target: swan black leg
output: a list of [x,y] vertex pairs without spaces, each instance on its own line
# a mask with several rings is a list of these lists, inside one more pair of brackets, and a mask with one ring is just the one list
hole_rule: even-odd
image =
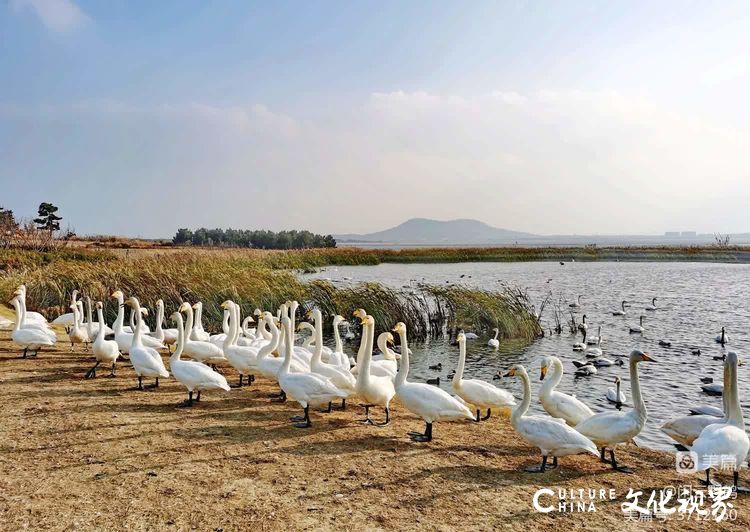
[[188,391],[188,400],[177,406],[181,407],[192,407],[193,405],[193,391]]
[[86,373],[85,377],[86,379],[90,379],[96,376],[96,369],[99,365],[101,361],[97,361],[93,367]]
[[428,442],[432,441],[432,423],[427,422],[426,425],[425,434],[410,432],[409,435],[412,441],[419,442]]
[[294,426],[297,428],[308,428],[312,426],[311,421],[309,415],[309,406],[305,406],[304,409],[304,415],[302,419],[302,423],[296,423]]
[[28,347],[24,348],[22,355],[22,358],[27,358]]
[[634,469],[624,466],[618,465],[615,457],[614,450],[610,449],[611,464],[613,469],[616,471],[623,473],[631,474],[635,472]]
[[543,455],[541,464],[537,466],[531,466],[524,468],[524,471],[532,473],[544,473],[546,470],[548,457],[545,455]]
[[603,446],[600,450],[600,460],[605,463],[610,463],[609,460],[607,460],[605,456],[606,448],[604,447]]
[[159,386],[159,377],[156,377],[155,380],[154,384],[153,384],[147,387],[149,388],[158,388]]
[[197,393],[196,402],[200,402],[201,398],[201,393],[200,389]]
[[370,418],[369,413],[369,409],[375,405],[365,404],[367,405],[363,405],[365,409],[365,419],[361,421],[361,423],[366,424],[373,424],[372,420]]
[[254,382],[255,382],[255,377],[252,373],[251,375],[248,375],[248,383],[251,384]]
[[381,423],[373,423],[375,426],[382,427],[389,425],[390,421],[390,411],[389,407],[386,407],[385,410],[386,418],[385,416],[385,421]]
[[476,410],[476,415],[474,421],[478,423],[482,420],[481,419],[480,414],[481,414],[479,409]]
[[284,403],[287,399],[286,394],[282,389],[280,393],[281,394],[279,394],[271,399],[272,402]]
[[115,362],[113,362],[111,368],[111,373],[107,376],[111,378],[116,377],[115,371],[116,367],[116,366]]
[[138,376],[138,385],[137,389],[139,390],[143,390],[142,380],[142,376]]
[[491,410],[489,407],[487,410],[487,414],[482,419],[482,421],[488,420],[491,416]]
[[715,487],[720,485],[719,483],[715,481],[710,478],[710,469],[706,469],[706,476],[705,480],[699,480],[699,483],[705,486],[713,486]]
[[343,411],[347,410],[346,409],[346,398],[344,398],[342,399],[341,408],[339,408]]
[[319,412],[323,413],[331,413],[332,411],[332,402],[329,402],[328,405],[327,409],[324,409]]
[[241,373],[239,376],[239,381],[237,387],[240,388],[243,386],[243,376]]

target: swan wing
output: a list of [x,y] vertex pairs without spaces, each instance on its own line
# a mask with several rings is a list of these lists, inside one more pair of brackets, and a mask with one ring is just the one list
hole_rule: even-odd
[[705,427],[717,423],[717,418],[712,416],[702,415],[694,416],[683,416],[668,421],[661,426],[660,430],[679,443],[689,447],[693,445],[693,443],[699,436]]
[[468,403],[485,408],[513,406],[517,403],[511,393],[484,381],[476,379],[462,379],[459,390],[457,394]]
[[210,389],[222,389],[226,391],[230,391],[230,387],[227,382],[225,377],[214,371],[208,366],[200,362],[192,361],[180,361],[171,367],[174,377],[189,389],[205,390]]
[[715,423],[704,428],[699,437],[695,440],[691,450],[698,454],[698,469],[703,470],[718,464],[712,464],[708,457],[715,456],[734,456],[738,468],[744,461],[750,448],[750,439],[745,431],[731,424]]
[[588,438],[574,429],[554,419],[540,416],[523,416],[514,425],[521,436],[527,441],[545,451],[549,451],[560,456],[588,451],[598,456],[598,450],[594,443]]
[[586,419],[594,415],[594,412],[585,404],[574,396],[559,392],[552,392],[548,400],[542,402],[545,409],[549,414],[555,417],[564,419],[569,425],[573,426],[577,425]]
[[591,416],[575,426],[576,430],[598,444],[614,444],[626,442],[636,436],[642,428],[642,424],[631,413],[611,412],[605,412]]
[[399,399],[407,409],[423,418],[427,422],[465,418],[474,420],[474,415],[465,404],[458,401],[445,391],[434,386],[422,383],[407,383],[395,389]]

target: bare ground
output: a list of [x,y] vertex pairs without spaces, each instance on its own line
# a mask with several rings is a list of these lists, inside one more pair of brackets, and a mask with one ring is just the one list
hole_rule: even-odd
[[[361,425],[362,410],[353,406],[344,412],[314,415],[312,429],[294,429],[287,418],[300,412],[295,403],[271,404],[268,397],[276,388],[260,378],[252,387],[206,395],[193,409],[177,407],[186,397],[183,386],[169,378],[157,389],[134,391],[135,377],[127,362],[119,362],[117,378],[107,378],[105,369],[92,381],[81,378],[91,364],[91,355],[78,351],[72,354],[64,343],[36,358],[20,359],[7,331],[0,331],[0,349],[0,526],[3,530],[34,529],[226,530],[333,529],[480,529],[503,528],[536,530],[569,529],[750,529],[750,498],[732,500],[738,511],[737,522],[720,525],[680,521],[630,523],[619,510],[629,487],[649,491],[670,485],[696,484],[696,478],[676,475],[671,455],[630,446],[620,449],[620,460],[639,469],[633,476],[613,472],[590,455],[564,458],[559,469],[540,475],[521,472],[522,467],[539,461],[538,453],[518,438],[505,417],[495,417],[484,423],[438,423],[433,443],[411,443],[405,432],[423,429],[423,422],[395,403],[392,423],[384,429]],[[597,504],[597,513],[541,514],[532,510],[531,496],[539,488],[615,488],[617,500]],[[224,369],[230,382],[236,382],[234,371]]]

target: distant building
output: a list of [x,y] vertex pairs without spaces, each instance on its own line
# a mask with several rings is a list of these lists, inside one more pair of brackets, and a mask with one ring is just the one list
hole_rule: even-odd
[[664,233],[664,236],[668,238],[679,238],[681,233],[678,231],[668,231]]
[[695,231],[684,231],[681,233],[681,237],[695,237],[697,236],[697,232]]

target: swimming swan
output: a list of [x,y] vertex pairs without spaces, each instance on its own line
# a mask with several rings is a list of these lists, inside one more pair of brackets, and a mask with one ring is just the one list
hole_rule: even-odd
[[[494,337],[489,340],[487,345],[490,347],[495,348],[495,349],[499,348],[500,343],[498,339],[499,332],[499,328],[493,328],[494,333]],[[464,338],[464,343],[465,341],[465,336]]]
[[621,381],[620,377],[615,377],[614,382],[616,386],[615,388],[609,387],[606,392],[606,399],[610,402],[616,404],[618,410],[626,402],[626,398],[624,394],[620,391],[621,385]]

